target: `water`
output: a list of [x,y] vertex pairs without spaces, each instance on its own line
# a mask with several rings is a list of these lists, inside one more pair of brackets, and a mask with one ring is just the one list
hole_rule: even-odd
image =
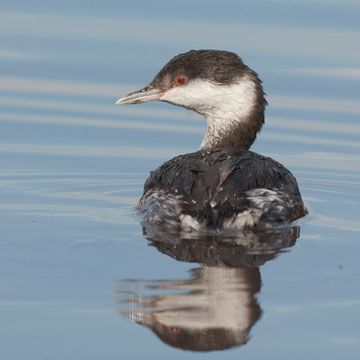
[[[1,359],[87,359],[200,358],[295,358],[357,359],[360,347],[359,230],[360,183],[359,66],[359,4],[355,1],[318,0],[289,3],[282,1],[228,1],[226,9],[221,1],[142,2],[130,3],[106,1],[97,4],[80,1],[45,2],[5,1],[0,12],[0,168],[1,218],[0,287]],[[216,48],[234,50],[261,75],[268,96],[267,123],[252,149],[281,161],[295,174],[310,214],[299,223],[300,231],[261,257],[250,255],[237,247],[224,249],[215,242],[210,256],[206,246],[196,253],[186,244],[150,243],[142,234],[141,226],[133,210],[148,172],[172,156],[194,150],[199,146],[205,126],[204,121],[196,114],[165,104],[148,104],[141,106],[114,106],[115,99],[148,83],[164,63],[176,54],[191,48]],[[189,336],[183,344],[199,346],[195,333],[205,334],[200,328],[214,323],[222,329],[212,334],[214,346],[230,348],[221,352],[203,353],[179,350],[171,339]],[[197,263],[206,255],[209,262],[231,262],[232,267],[203,267]],[[240,267],[243,260],[254,262],[250,268]],[[150,320],[142,326],[133,322],[146,318]]]

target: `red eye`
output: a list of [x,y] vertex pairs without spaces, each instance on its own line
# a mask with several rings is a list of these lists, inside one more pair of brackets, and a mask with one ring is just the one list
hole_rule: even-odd
[[180,76],[176,76],[175,79],[175,84],[179,86],[183,85],[187,83],[187,77],[182,75],[178,75]]
[[171,334],[175,334],[179,332],[180,330],[180,328],[178,327],[169,327],[171,326],[167,327],[167,331]]

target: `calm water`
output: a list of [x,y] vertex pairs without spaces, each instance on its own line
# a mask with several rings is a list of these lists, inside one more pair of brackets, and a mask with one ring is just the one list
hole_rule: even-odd
[[[264,1],[208,1],[140,2],[104,1],[95,5],[85,1],[33,2],[4,0],[0,12],[0,231],[0,355],[1,359],[172,359],[194,358],[266,359],[357,359],[360,349],[360,264],[358,259],[360,248],[360,55],[359,2],[334,0]],[[166,242],[149,242],[144,236],[134,208],[148,172],[174,155],[194,151],[200,144],[206,123],[196,114],[165,104],[148,104],[141,106],[114,106],[115,100],[129,91],[146,84],[170,57],[191,48],[215,48],[235,51],[261,75],[268,96],[267,123],[252,150],[275,158],[287,166],[296,176],[310,214],[290,233],[279,233],[272,248],[249,252],[242,246],[229,247],[212,240],[212,250],[202,243],[196,247],[176,239]],[[215,348],[228,347],[225,351],[204,353],[178,350],[182,347],[204,350],[209,343]],[[201,266],[199,262],[229,266]]]

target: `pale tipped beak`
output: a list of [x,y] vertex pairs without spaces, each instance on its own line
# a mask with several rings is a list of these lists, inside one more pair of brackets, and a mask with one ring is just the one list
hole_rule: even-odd
[[115,104],[140,104],[145,102],[152,101],[160,100],[161,96],[163,95],[165,91],[163,90],[146,87],[131,93],[117,100]]

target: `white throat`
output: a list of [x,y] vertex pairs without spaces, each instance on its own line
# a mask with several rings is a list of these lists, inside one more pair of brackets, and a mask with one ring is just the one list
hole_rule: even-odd
[[250,76],[246,74],[240,78],[235,83],[227,85],[218,84],[208,80],[202,79],[198,79],[191,81],[185,86],[181,86],[175,87],[168,91],[162,96],[161,100],[196,111],[205,116],[207,123],[207,128],[206,133],[201,145],[200,149],[212,148],[214,144],[218,143],[220,139],[228,136],[236,128],[241,124],[246,124],[249,120],[251,114],[256,104],[256,85],[254,81]]

